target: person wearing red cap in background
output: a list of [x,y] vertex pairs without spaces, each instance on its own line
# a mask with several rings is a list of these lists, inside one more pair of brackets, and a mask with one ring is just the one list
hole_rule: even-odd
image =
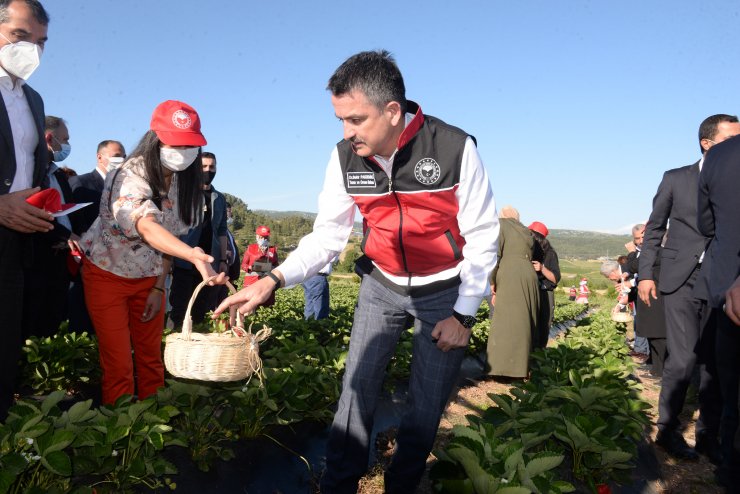
[[553,322],[555,302],[554,291],[561,278],[558,255],[546,237],[549,235],[549,231],[543,223],[535,221],[528,227],[536,240],[532,264],[538,276],[540,292],[540,305],[536,333],[532,343],[532,349],[547,347],[550,328]]
[[[164,385],[164,370],[161,351],[161,340],[164,323],[164,283],[174,256],[192,263],[205,279],[216,277],[211,284],[223,284],[227,277],[222,273],[217,276],[211,265],[213,258],[198,247],[191,247],[177,238],[195,224],[203,207],[201,190],[202,180],[201,147],[207,143],[200,130],[200,120],[195,110],[185,103],[170,100],[159,105],[154,111],[149,130],[123,165],[107,175],[100,207],[100,215],[83,237],[81,243],[84,255],[82,274],[85,298],[97,335],[102,371],[103,402],[110,405],[123,395],[136,393],[141,400],[155,393],[158,387]],[[136,369],[136,383],[134,376],[134,360]]]
[[588,304],[588,297],[590,293],[588,286],[588,281],[585,277],[580,280],[578,291],[578,295],[575,302],[581,304]]
[[[256,243],[249,244],[243,256],[241,268],[245,273],[243,287],[251,285],[268,274],[271,270],[279,265],[278,253],[276,247],[270,245],[270,228],[263,225],[257,227],[255,232],[256,236]],[[275,301],[274,292],[261,306],[272,306]]]

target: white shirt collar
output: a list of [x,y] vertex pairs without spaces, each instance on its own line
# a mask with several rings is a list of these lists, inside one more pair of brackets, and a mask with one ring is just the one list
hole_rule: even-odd
[[[390,177],[390,171],[392,167],[394,160],[396,154],[399,148],[396,148],[388,160],[379,155],[373,155],[376,160],[386,172]],[[413,119],[415,115],[407,112],[405,115],[405,122],[404,129],[408,126]]]
[[10,91],[15,90],[20,90],[25,83],[25,80],[18,78],[16,79],[16,83],[14,84],[10,75],[7,71],[0,66],[0,86],[2,86],[6,89]]
[[703,155],[699,162],[699,171],[701,172],[704,160],[704,155]]

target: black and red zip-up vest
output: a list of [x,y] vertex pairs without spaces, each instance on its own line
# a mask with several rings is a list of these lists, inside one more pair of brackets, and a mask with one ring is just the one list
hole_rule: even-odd
[[456,266],[462,259],[462,249],[465,244],[457,223],[458,203],[455,194],[460,182],[461,164],[466,139],[468,134],[433,117],[423,115],[418,105],[409,100],[407,111],[416,114],[400,137],[390,178],[372,157],[364,158],[355,154],[349,141],[343,140],[337,146],[346,191],[353,198],[365,220],[365,229],[362,249],[365,255],[388,274],[408,277],[430,275]]

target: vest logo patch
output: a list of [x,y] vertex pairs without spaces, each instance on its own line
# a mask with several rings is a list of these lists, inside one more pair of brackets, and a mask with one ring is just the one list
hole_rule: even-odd
[[374,174],[371,172],[347,172],[347,188],[376,188],[376,180]]
[[432,158],[423,158],[415,165],[414,172],[415,178],[421,183],[425,185],[431,185],[438,181],[440,177],[441,171],[439,164]]

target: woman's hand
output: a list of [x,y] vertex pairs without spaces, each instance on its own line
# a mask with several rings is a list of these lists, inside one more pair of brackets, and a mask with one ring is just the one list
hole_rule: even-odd
[[153,319],[159,312],[161,310],[163,295],[159,290],[152,289],[148,295],[147,300],[144,311],[141,317],[141,322],[147,322]]
[[206,280],[215,277],[214,279],[209,282],[209,286],[224,284],[228,279],[225,273],[216,273],[211,266],[211,262],[213,262],[213,257],[207,254],[199,247],[195,247],[191,249],[190,261],[198,270],[205,281]]

